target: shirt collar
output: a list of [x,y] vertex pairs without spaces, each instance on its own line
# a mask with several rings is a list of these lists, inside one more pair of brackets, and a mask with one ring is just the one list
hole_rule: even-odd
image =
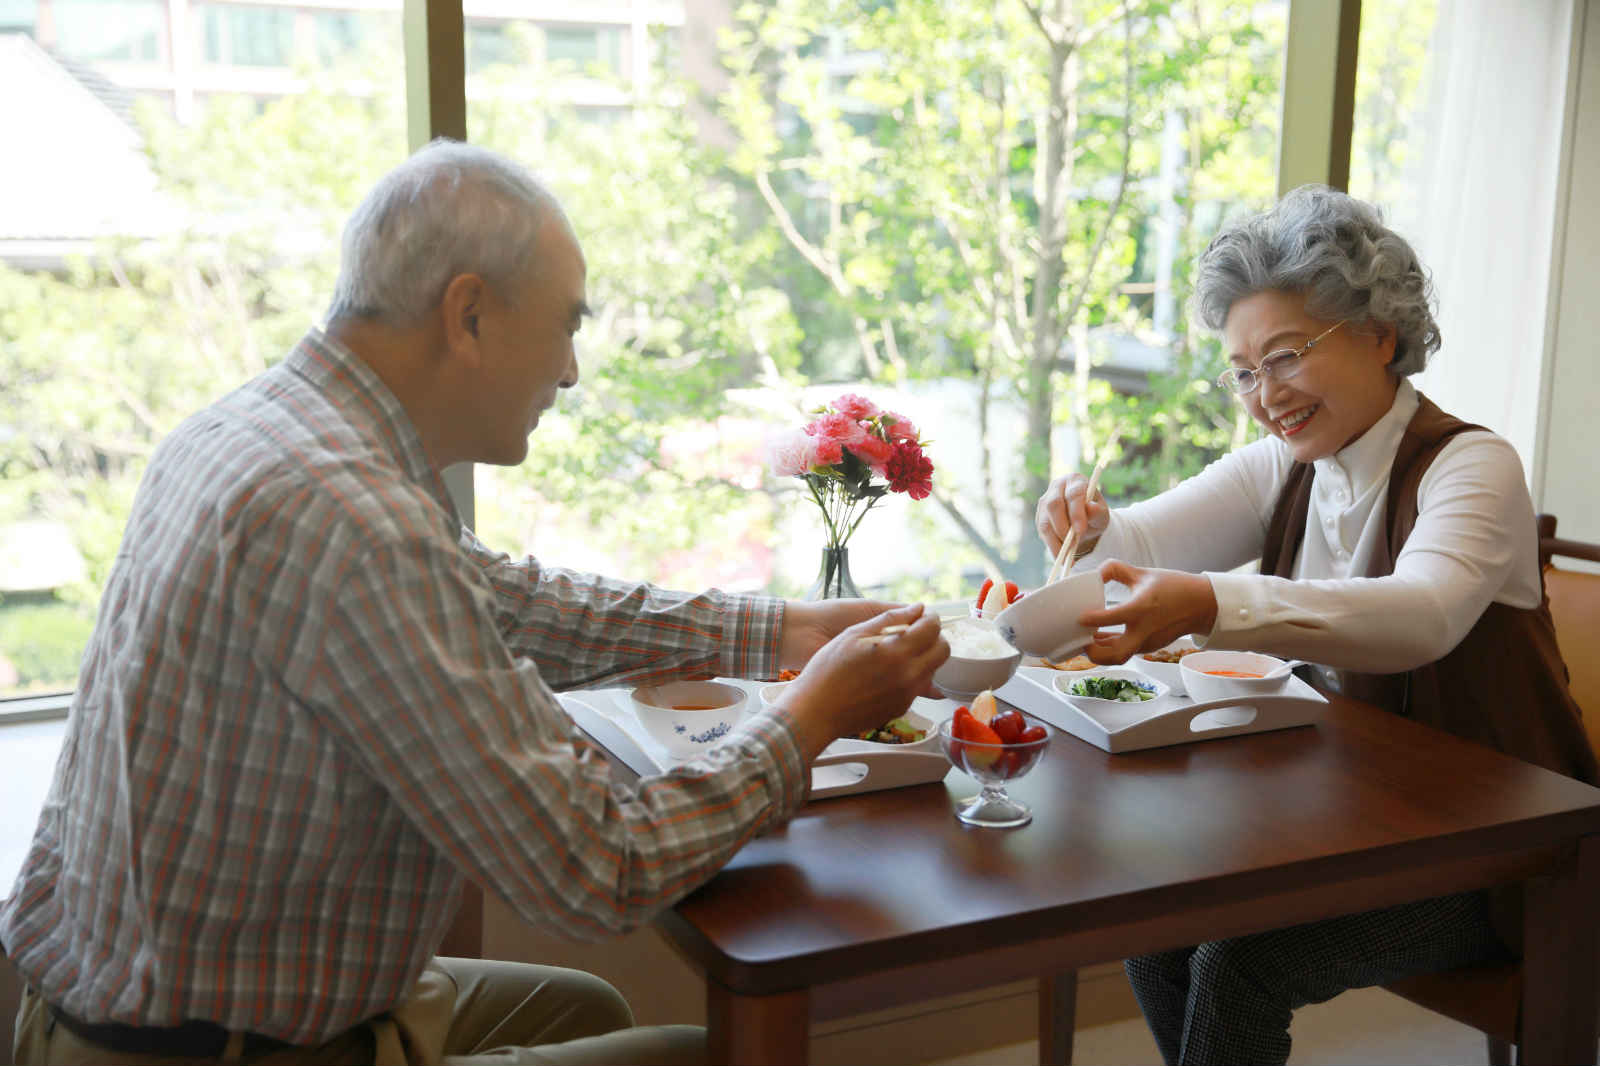
[[1420,403],[1416,390],[1406,378],[1399,382],[1391,408],[1361,436],[1333,455],[1315,460],[1314,465],[1318,473],[1335,474],[1348,480],[1352,492],[1356,497],[1387,475],[1400,441]]
[[438,471],[430,463],[417,430],[405,408],[370,365],[320,328],[311,328],[286,359],[288,368],[321,390],[343,411],[351,423],[393,457],[408,478],[420,485],[444,509],[458,534],[461,524],[453,502]]

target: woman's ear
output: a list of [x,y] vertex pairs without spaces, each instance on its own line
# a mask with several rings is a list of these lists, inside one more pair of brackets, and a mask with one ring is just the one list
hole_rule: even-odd
[[462,359],[475,367],[481,356],[479,345],[479,322],[487,292],[483,279],[475,274],[462,274],[455,277],[448,283],[441,304],[441,309],[447,350],[453,358]]
[[1383,365],[1391,367],[1395,359],[1398,339],[1397,329],[1387,323],[1375,322],[1370,325],[1376,351],[1381,355]]

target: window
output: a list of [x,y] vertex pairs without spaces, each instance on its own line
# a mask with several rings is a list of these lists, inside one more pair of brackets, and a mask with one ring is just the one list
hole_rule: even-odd
[[65,54],[80,59],[110,61],[157,62],[163,58],[163,41],[166,31],[165,5],[158,0],[55,0],[51,7],[56,46]]
[[286,67],[292,62],[294,13],[291,9],[223,4],[206,4],[202,9],[202,62],[222,66],[263,67]]
[[545,57],[548,64],[569,66],[581,72],[589,72],[596,67],[612,74],[620,73],[622,66],[621,53],[622,31],[620,27],[579,27],[547,26],[544,31],[545,39]]
[[480,73],[492,67],[521,65],[527,61],[526,47],[510,23],[499,21],[475,21],[467,22],[465,29],[466,68],[469,74]]
[[357,12],[318,12],[313,15],[317,54],[320,61],[325,64],[352,57],[360,52],[377,30],[376,21],[373,17]]
[[[287,6],[204,4],[192,8],[197,53],[209,66],[168,71],[166,84],[195,101],[187,122],[147,100],[129,108],[129,96],[145,90],[149,73],[121,63],[91,71],[83,62],[64,62],[28,37],[0,36],[0,96],[28,100],[10,145],[30,167],[0,166],[0,476],[0,715],[8,700],[71,690],[137,487],[154,446],[183,419],[279,359],[325,308],[338,262],[339,230],[359,195],[405,154],[403,57],[398,16],[390,13],[297,13]],[[167,2],[90,3],[54,0],[52,8],[81,43],[98,14],[96,55],[151,54],[115,44],[145,39]],[[358,47],[364,77],[358,82],[314,69],[286,95],[266,92],[245,65],[287,66],[314,55],[295,55],[289,30],[300,17],[308,53],[318,42],[342,55]]]
[[[503,549],[671,584],[803,593],[815,574],[822,531],[796,484],[768,476],[761,453],[768,432],[802,423],[805,410],[849,390],[910,416],[926,433],[946,507],[894,497],[851,538],[853,575],[871,594],[963,598],[982,557],[1004,559],[1020,579],[1046,565],[1029,517],[1047,474],[1076,462],[1119,421],[1139,428],[1105,482],[1122,499],[1155,493],[1251,433],[1236,404],[1215,389],[1216,343],[1191,331],[1183,314],[1192,260],[1224,218],[1271,202],[1287,3],[1186,0],[1153,17],[1102,4],[1094,38],[1073,56],[1069,168],[1060,169],[1038,140],[1047,45],[1027,11],[971,0],[934,5],[836,5],[821,28],[810,0],[741,6],[727,26],[705,26],[686,8],[682,40],[723,43],[694,67],[733,73],[676,91],[690,70],[662,70],[645,90],[612,102],[562,76],[565,68],[619,67],[620,29],[546,25],[544,67],[520,71],[505,93],[474,98],[468,124],[493,146],[535,162],[555,185],[586,248],[591,299],[602,311],[578,336],[583,382],[542,423],[523,468],[476,470],[479,532]],[[1060,269],[1041,272],[1037,241],[1044,209],[1033,191],[1056,179],[1066,183],[1052,223],[1063,235]],[[1021,383],[1047,364],[1049,435],[1031,430]],[[1037,284],[1059,294],[1043,334],[1024,310]],[[602,106],[616,117],[604,124],[584,120]]]
[[38,0],[0,0],[0,33],[34,33],[37,21]]

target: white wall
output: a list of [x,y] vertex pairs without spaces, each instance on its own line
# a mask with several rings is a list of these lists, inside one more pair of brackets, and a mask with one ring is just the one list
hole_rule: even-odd
[[1546,377],[1549,388],[1540,425],[1539,458],[1532,487],[1536,508],[1557,515],[1562,536],[1600,543],[1600,1],[1584,0],[1579,3],[1573,105],[1562,208],[1566,223],[1554,255],[1552,317]]

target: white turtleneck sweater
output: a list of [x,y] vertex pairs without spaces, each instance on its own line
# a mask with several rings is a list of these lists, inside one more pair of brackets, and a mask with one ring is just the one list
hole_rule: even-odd
[[1196,476],[1152,499],[1115,511],[1094,550],[1074,567],[1082,570],[1114,557],[1138,565],[1206,573],[1215,592],[1219,612],[1212,632],[1199,635],[1208,648],[1259,651],[1367,673],[1395,673],[1438,660],[1456,646],[1492,601],[1527,609],[1541,603],[1535,519],[1520,460],[1509,442],[1490,432],[1461,433],[1445,445],[1419,484],[1419,518],[1388,577],[1363,577],[1387,532],[1386,497],[1394,456],[1420,398],[1409,382],[1401,381],[1392,408],[1362,436],[1334,455],[1317,460],[1305,535],[1291,579],[1231,571],[1262,555],[1268,524],[1293,459],[1284,441],[1269,436],[1218,460]]

